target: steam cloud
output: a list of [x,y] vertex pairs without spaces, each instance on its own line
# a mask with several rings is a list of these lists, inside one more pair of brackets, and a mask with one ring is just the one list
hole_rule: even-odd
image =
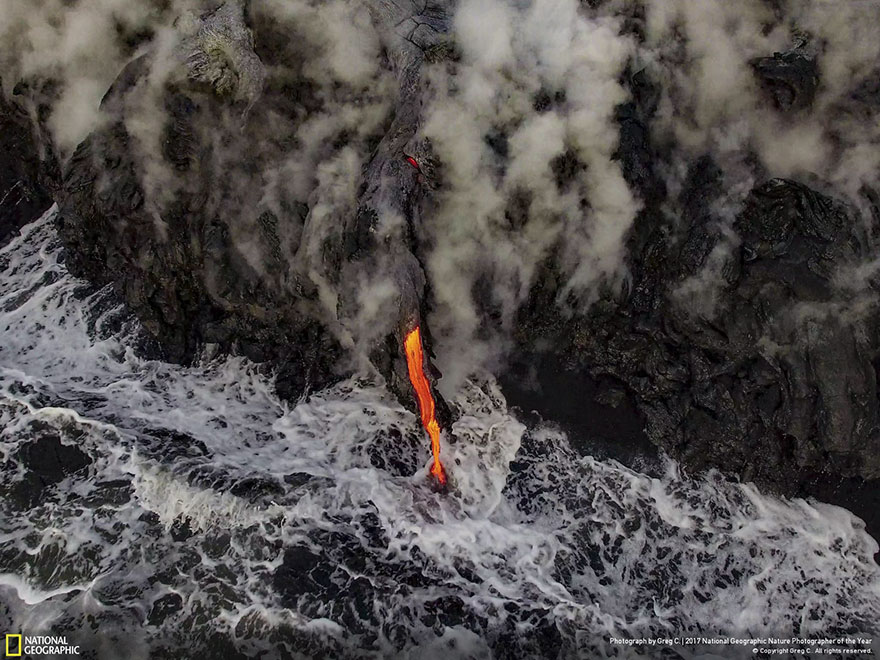
[[[880,166],[877,77],[880,66],[880,3],[807,0],[670,0],[665,2],[548,0],[460,0],[447,38],[458,56],[422,66],[419,140],[426,140],[442,170],[441,183],[418,228],[433,306],[430,324],[447,394],[477,365],[490,366],[503,355],[516,312],[527,298],[541,264],[553,258],[562,277],[559,306],[581,312],[607,287],[615,289],[626,280],[625,241],[643,202],[626,183],[618,158],[617,107],[629,99],[623,73],[642,69],[660,88],[659,106],[651,128],[670,195],[667,214],[680,214],[674,199],[689,164],[707,153],[722,170],[725,192],[712,212],[722,241],[707,261],[703,274],[684,282],[675,297],[702,315],[710,315],[727,254],[738,244],[731,223],[753,183],[776,175],[811,179],[846,197],[868,222],[872,208],[863,191],[877,185]],[[265,255],[254,241],[256,222],[266,209],[281,219],[282,253],[289,266],[288,278],[301,277],[317,288],[324,315],[335,323],[342,286],[357,287],[358,312],[338,333],[351,346],[354,333],[377,338],[374,326],[394,299],[393,263],[371,278],[338,283],[324,261],[323,246],[337,234],[344,218],[356,212],[358,188],[377,136],[387,126],[397,95],[393,55],[406,44],[387,22],[385,5],[345,1],[270,0],[246,5],[247,13],[273,22],[278,43],[257,44],[268,86],[308,87],[312,104],[291,115],[272,108],[264,138],[285,148],[267,149],[258,187],[228,192],[249,210],[232,228],[236,246],[256,273],[265,271]],[[203,12],[219,4],[188,0],[0,0],[0,70],[7,95],[18,81],[52,83],[47,92],[51,110],[48,121],[57,151],[64,157],[101,122],[100,99],[125,65],[140,54],[151,54],[152,78],[126,118],[154,191],[167,190],[170,175],[159,166],[159,127],[150,120],[158,99],[149,97],[180,66],[179,53]],[[793,49],[816,61],[818,86],[809,105],[784,111],[775,106],[754,73],[754,59]],[[243,118],[235,114],[222,129],[208,128],[234,179],[238,150],[254,149],[253,139],[236,139]],[[291,207],[308,204],[307,219],[291,217]],[[854,269],[850,277],[867,277],[877,266]]]
[[[603,278],[619,278],[625,237],[639,207],[613,155],[618,143],[614,109],[628,97],[618,79],[635,50],[635,42],[621,34],[620,18],[585,14],[576,0],[539,0],[528,5],[495,0],[488,2],[464,0],[456,13],[454,38],[462,56],[459,65],[438,66],[427,72],[432,94],[424,129],[446,169],[441,203],[429,230],[435,248],[427,264],[439,306],[431,326],[450,350],[439,350],[440,364],[452,388],[472,365],[499,358],[516,310],[526,298],[540,263],[555,253],[567,278],[559,304],[591,302]],[[496,334],[479,337],[485,321],[471,301],[477,283],[485,294],[481,304],[496,307],[500,316]],[[553,164],[567,158],[576,172],[560,186]],[[456,355],[455,361],[444,360],[442,355]]]

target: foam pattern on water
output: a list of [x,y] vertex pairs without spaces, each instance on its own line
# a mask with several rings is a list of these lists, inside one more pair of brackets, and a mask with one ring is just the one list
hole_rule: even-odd
[[[528,430],[510,415],[492,379],[470,381],[453,403],[462,415],[444,439],[443,459],[452,480],[448,494],[435,491],[426,477],[431,457],[419,421],[370,378],[351,378],[290,409],[274,396],[270,378],[242,358],[214,359],[188,368],[138,358],[132,349],[142,332],[105,291],[93,291],[65,272],[49,213],[0,252],[0,509],[0,628],[36,634],[67,634],[99,658],[203,657],[454,658],[579,658],[639,656],[640,651],[609,645],[609,637],[875,634],[880,616],[880,574],[870,558],[878,549],[860,521],[843,509],[814,502],[777,500],[713,474],[701,479],[686,478],[670,460],[659,479],[572,452],[564,436],[550,429]],[[48,452],[64,464],[47,482],[40,457]],[[652,651],[652,657],[710,657],[698,651]]]

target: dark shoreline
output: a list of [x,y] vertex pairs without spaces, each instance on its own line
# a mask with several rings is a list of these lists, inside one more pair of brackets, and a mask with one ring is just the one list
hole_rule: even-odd
[[[611,381],[596,380],[586,373],[567,370],[554,357],[547,355],[531,355],[525,360],[514,360],[507,373],[499,379],[502,392],[515,415],[529,427],[544,421],[554,423],[568,434],[572,447],[581,454],[613,459],[629,467],[650,473],[660,463],[660,452],[644,432],[644,421],[631,398]],[[880,543],[880,480],[868,480],[817,473],[802,480],[797,490],[791,493],[774,493],[772,489],[761,488],[761,491],[788,497],[810,498],[845,508],[864,521],[867,533]],[[880,566],[880,550],[873,557]]]

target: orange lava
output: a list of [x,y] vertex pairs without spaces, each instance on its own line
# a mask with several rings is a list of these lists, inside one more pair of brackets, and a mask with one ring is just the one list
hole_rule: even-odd
[[428,381],[423,370],[424,358],[419,326],[418,326],[405,337],[405,350],[407,361],[409,378],[416,392],[420,410],[422,422],[430,437],[433,456],[433,464],[430,471],[440,484],[446,484],[446,475],[439,458],[440,446],[440,428],[435,416],[435,404]]

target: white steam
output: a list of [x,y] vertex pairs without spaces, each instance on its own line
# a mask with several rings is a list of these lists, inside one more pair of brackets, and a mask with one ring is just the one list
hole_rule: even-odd
[[[556,253],[565,277],[561,301],[591,302],[599,283],[621,276],[624,239],[639,206],[613,157],[618,142],[614,109],[628,98],[618,79],[636,48],[632,40],[620,35],[620,21],[614,17],[588,17],[575,0],[538,0],[528,5],[497,0],[489,2],[464,1],[456,13],[454,38],[462,59],[456,66],[440,64],[429,70],[431,96],[424,129],[445,169],[441,207],[428,228],[436,246],[427,263],[438,306],[431,325],[447,347],[455,346],[455,360],[439,360],[450,388],[475,364],[490,362],[504,346],[497,336],[477,340],[484,322],[472,302],[472,290],[481,280],[500,310],[500,327],[509,329],[513,315],[528,294],[540,263]],[[567,156],[580,164],[567,186],[558,186],[552,163]],[[486,139],[495,133],[505,136],[508,153],[499,157]],[[561,100],[547,108],[537,107],[536,98],[543,93]],[[525,219],[515,227],[509,218],[511,199]]]
[[[699,0],[580,2],[576,0],[463,0],[455,7],[439,4],[437,12],[454,11],[450,34],[431,37],[436,44],[448,39],[458,57],[422,66],[419,92],[417,140],[426,138],[442,170],[442,187],[417,227],[434,308],[430,322],[448,394],[477,366],[490,366],[502,355],[517,311],[529,295],[540,266],[551,259],[559,281],[558,306],[583,312],[607,286],[614,290],[625,278],[625,242],[642,202],[626,183],[617,157],[619,129],[614,111],[629,98],[623,74],[643,69],[660,90],[659,107],[650,129],[672,199],[687,165],[708,154],[721,169],[725,194],[714,210],[715,234],[725,237],[701,272],[684,283],[678,297],[701,314],[711,315],[726,256],[738,243],[731,224],[753,184],[777,176],[823,179],[864,212],[861,190],[880,180],[880,101],[858,100],[853,91],[876,80],[880,66],[880,3],[807,0]],[[257,106],[259,121],[233,113],[200,130],[224,166],[226,197],[210,201],[218,207],[232,200],[245,210],[230,225],[230,239],[256,274],[266,277],[266,256],[257,239],[259,217],[270,210],[283,227],[284,286],[304,280],[317,289],[326,317],[335,323],[341,286],[359,286],[357,281],[337,283],[332,249],[357,208],[359,188],[379,137],[393,115],[400,82],[391,70],[414,51],[394,31],[409,8],[382,2],[269,0],[247,4],[248,23],[263,26],[256,48],[273,99],[295,98],[289,105]],[[0,0],[0,69],[6,94],[18,81],[55,82],[48,123],[60,154],[66,155],[102,120],[98,103],[126,63],[139,54],[151,53],[151,73],[127,102],[125,119],[152,203],[156,206],[179,185],[177,174],[163,162],[162,86],[176,74],[181,48],[216,4],[199,0]],[[816,61],[819,84],[811,104],[788,112],[776,107],[756,76],[752,60],[796,47]],[[362,301],[353,332],[374,330],[371,317],[387,315],[394,263],[349,297]],[[259,173],[236,167],[243,153],[259,155]],[[298,203],[309,205],[305,221],[289,210]]]

